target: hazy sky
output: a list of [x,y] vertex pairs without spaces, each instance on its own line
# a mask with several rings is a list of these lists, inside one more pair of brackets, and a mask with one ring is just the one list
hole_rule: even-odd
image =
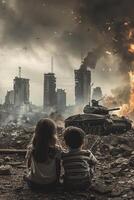
[[[101,86],[103,89],[103,93],[110,93],[112,89],[124,85],[123,80],[127,70],[128,73],[128,65],[120,65],[122,59],[129,61],[130,57],[124,55],[126,44],[123,46],[117,34],[119,30],[115,29],[117,21],[124,23],[127,19],[129,21],[133,14],[133,1],[129,0],[128,1],[122,0],[117,1],[113,0],[41,0],[0,0],[0,77],[0,98],[3,102],[7,90],[11,90],[13,87],[13,80],[16,75],[18,75],[18,67],[22,66],[22,76],[30,79],[30,99],[35,104],[42,105],[43,93],[43,74],[51,71],[51,56],[54,56],[54,72],[56,73],[57,81],[57,87],[60,88],[66,89],[67,95],[67,103],[70,104],[74,103],[74,69],[80,68],[81,60],[81,55],[85,57],[88,51],[94,51],[97,55],[97,66],[92,72],[92,81],[94,86]],[[106,54],[107,51],[112,53]],[[114,53],[118,51],[117,55]]]

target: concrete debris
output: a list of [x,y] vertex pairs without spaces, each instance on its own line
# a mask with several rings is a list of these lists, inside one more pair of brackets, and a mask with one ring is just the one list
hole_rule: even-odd
[[111,193],[112,191],[112,187],[108,186],[101,182],[98,182],[93,186],[93,190],[98,193],[103,195],[104,194]]
[[[110,135],[104,136],[92,135],[88,135],[88,139],[85,148],[90,149],[95,142],[95,144],[92,149],[99,162],[96,168],[95,176],[91,187],[88,191],[75,194],[66,193],[60,188],[56,194],[46,194],[45,199],[51,200],[52,199],[58,200],[60,199],[65,200],[72,199],[70,200],[78,199],[85,200],[89,199],[104,200],[133,200],[134,194],[134,135],[134,131],[130,131],[120,135]],[[29,191],[26,185],[23,181],[24,170],[26,169],[24,158],[26,151],[27,146],[31,139],[35,127],[30,127],[26,128],[21,126],[6,126],[0,128],[0,142],[1,146],[0,153],[1,156],[0,161],[0,187],[4,188],[0,191],[0,195],[3,195],[3,192],[8,195],[8,200],[12,195],[14,200],[18,200],[22,195],[24,200],[32,200],[35,195]],[[44,196],[41,194],[36,194],[36,199],[44,199]],[[58,135],[60,141],[63,141],[61,130]],[[10,176],[4,176],[12,174],[12,185]],[[16,192],[18,187],[21,188],[18,193]],[[10,185],[10,187],[7,186]]]
[[0,167],[0,175],[11,175],[11,169],[12,169],[10,165],[4,165],[6,166],[3,165],[1,166]]
[[6,162],[7,162],[11,161],[11,157],[7,156],[4,158],[5,163]]
[[134,168],[134,155],[132,155],[129,160],[129,165]]

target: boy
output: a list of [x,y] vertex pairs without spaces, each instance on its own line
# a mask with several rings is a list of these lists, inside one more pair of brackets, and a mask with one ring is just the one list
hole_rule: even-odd
[[65,189],[70,190],[80,190],[87,189],[90,185],[94,167],[97,162],[97,161],[93,154],[88,150],[83,150],[82,148],[84,144],[85,133],[82,129],[74,127],[69,127],[65,129],[64,134],[64,139],[66,144],[68,148],[68,151],[63,153],[62,154],[62,160],[64,171],[64,183]]

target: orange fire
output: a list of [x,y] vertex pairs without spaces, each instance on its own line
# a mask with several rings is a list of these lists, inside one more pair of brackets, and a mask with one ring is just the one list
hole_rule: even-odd
[[120,113],[118,114],[123,115],[125,115],[126,116],[132,113],[133,111],[134,113],[134,71],[130,71],[129,73],[130,87],[130,94],[129,103],[128,104],[124,104],[121,106]]
[[131,45],[130,43],[128,50],[130,53],[134,53],[134,43],[132,43]]
[[128,116],[129,112],[129,105],[128,104],[124,104],[120,107],[120,111],[116,113],[122,116]]
[[131,88],[130,93],[130,101],[129,99],[130,112],[133,112],[134,110],[134,71],[130,71],[129,73],[130,83],[130,90]]
[[127,38],[129,42],[128,45],[128,52],[130,53],[134,53],[134,41],[133,43],[134,35],[134,28],[131,28],[128,33],[128,34]]
[[134,28],[131,28],[128,33],[128,39],[133,39],[134,37]]
[[130,29],[128,36],[129,39],[131,39],[133,34],[131,30]]

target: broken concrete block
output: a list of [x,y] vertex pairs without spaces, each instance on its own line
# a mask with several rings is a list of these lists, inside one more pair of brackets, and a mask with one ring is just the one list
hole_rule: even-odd
[[3,165],[1,166],[0,167],[0,175],[11,175],[11,171],[12,167],[9,165],[4,165],[6,166]]

